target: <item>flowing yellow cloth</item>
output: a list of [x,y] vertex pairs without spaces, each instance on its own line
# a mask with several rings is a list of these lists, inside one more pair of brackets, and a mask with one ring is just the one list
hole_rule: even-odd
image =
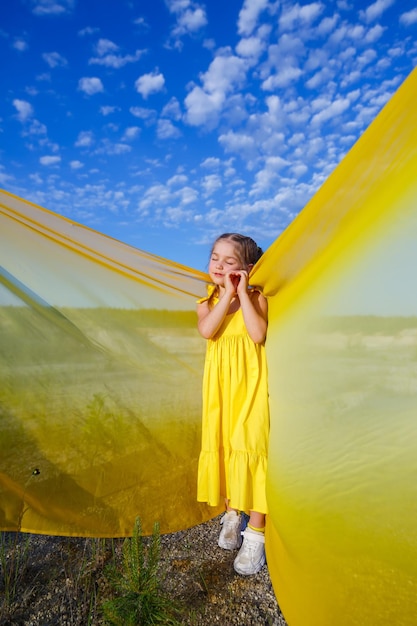
[[4,192],[1,193],[1,256],[0,317],[1,432],[0,449],[0,528],[51,534],[106,536],[131,535],[135,517],[140,515],[145,532],[152,532],[153,522],[159,520],[164,533],[208,520],[214,510],[196,503],[196,472],[201,433],[201,384],[205,344],[196,331],[195,298],[205,290],[205,275],[131,248]]
[[[271,423],[267,487],[267,563],[278,601],[290,626],[415,626],[417,609],[417,292],[414,281],[417,262],[417,72],[413,72],[297,219],[266,252],[250,279],[269,299],[268,359]],[[159,519],[163,532],[184,528],[214,516],[217,511],[196,503],[197,460],[200,447],[200,402],[205,343],[196,332],[195,298],[204,294],[206,277],[185,267],[135,250],[4,192],[0,196],[0,323],[0,528],[52,534],[114,536],[131,534],[134,518],[139,514],[146,532]]]
[[268,358],[271,423],[267,497],[270,510],[267,538],[268,565],[280,606],[290,626],[411,626],[416,623],[417,609],[417,211],[417,74],[415,70],[292,225],[264,255],[253,278],[269,298]]

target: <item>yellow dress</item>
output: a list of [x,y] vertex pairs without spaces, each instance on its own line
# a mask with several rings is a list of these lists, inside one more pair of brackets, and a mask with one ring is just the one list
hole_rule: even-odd
[[[241,308],[235,312],[227,315],[216,335],[208,340],[206,354],[203,382],[202,446],[199,459],[197,500],[216,507],[227,497],[232,508],[248,512],[252,510],[267,514],[265,487],[269,433],[269,412],[266,357],[264,344],[255,344],[249,336],[244,321]],[[212,296],[213,306],[218,298]]]

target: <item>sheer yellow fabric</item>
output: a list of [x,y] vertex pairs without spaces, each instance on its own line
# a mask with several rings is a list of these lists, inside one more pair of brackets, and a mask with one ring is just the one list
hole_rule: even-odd
[[264,256],[254,277],[269,298],[268,356],[271,420],[268,490],[267,496],[270,513],[267,534],[268,565],[281,608],[290,626],[415,625],[417,612],[417,296],[416,284],[417,244],[417,74],[415,70],[306,208]]
[[[417,72],[412,74],[297,219],[264,255],[251,277],[268,298],[270,319],[267,341],[271,418],[267,495],[268,506],[267,543],[268,566],[280,605],[290,626],[413,625],[417,611],[417,297],[414,281],[417,262]],[[159,519],[163,533],[186,527],[212,517],[217,511],[196,503],[196,472],[200,441],[200,397],[205,344],[195,330],[195,299],[205,293],[205,275],[131,248],[3,192],[1,198],[0,373],[1,377],[0,528],[55,534],[109,536],[130,535],[135,516],[140,515],[146,532]]]
[[205,290],[204,275],[126,246],[3,192],[1,196],[1,282],[0,292],[1,338],[1,360],[0,527],[52,534],[115,536],[131,534],[135,517],[140,515],[146,533],[158,519],[164,532],[192,525],[212,517],[214,510],[196,503],[196,477],[201,425],[201,383],[205,344],[196,331],[195,298]]

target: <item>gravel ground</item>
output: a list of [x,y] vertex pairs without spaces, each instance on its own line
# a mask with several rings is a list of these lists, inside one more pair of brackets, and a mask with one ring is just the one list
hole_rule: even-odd
[[[79,626],[104,624],[101,609],[102,602],[112,594],[104,568],[111,560],[120,559],[122,540],[105,540],[55,537],[32,535],[20,535],[18,543],[14,534],[3,533],[2,555],[6,557],[6,568],[10,572],[12,563],[17,563],[15,592],[10,602],[5,601],[5,588],[0,590],[4,598],[0,600],[0,626]],[[223,550],[218,547],[219,517],[189,530],[161,536],[160,576],[162,590],[181,607],[181,624],[195,626],[211,624],[250,626],[287,626],[279,609],[270,581],[267,566],[257,575],[250,577],[238,576],[233,569],[233,561],[236,553]],[[0,583],[4,588],[4,571]]]

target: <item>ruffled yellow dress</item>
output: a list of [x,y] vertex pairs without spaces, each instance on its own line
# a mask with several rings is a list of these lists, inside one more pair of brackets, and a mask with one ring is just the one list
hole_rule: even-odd
[[[268,513],[265,492],[269,431],[269,414],[267,368],[264,344],[255,344],[249,336],[244,321],[241,308],[235,312],[227,315],[216,335],[207,342],[203,384],[202,447],[199,459],[197,500],[216,507],[227,497],[232,508],[248,512],[252,510],[262,513]],[[201,300],[209,299],[214,305],[218,300],[215,294]]]

